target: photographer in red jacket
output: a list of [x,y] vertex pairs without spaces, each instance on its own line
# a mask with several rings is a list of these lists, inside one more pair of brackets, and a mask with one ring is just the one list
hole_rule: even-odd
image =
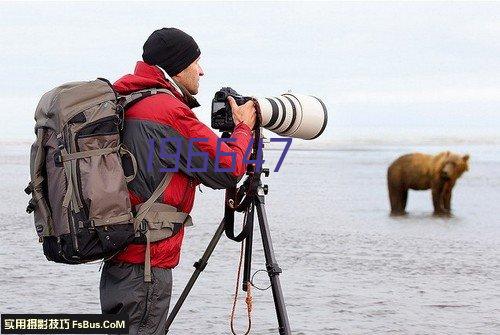
[[[126,146],[137,158],[138,172],[134,180],[128,185],[132,206],[142,203],[149,198],[164,176],[160,168],[169,164],[162,155],[157,145],[151,150],[151,141],[158,144],[162,138],[177,137],[185,142],[195,138],[203,140],[193,142],[192,150],[208,154],[208,167],[195,173],[186,166],[189,154],[184,145],[180,147],[179,171],[174,174],[168,186],[158,201],[174,206],[180,211],[188,213],[192,210],[196,186],[201,183],[212,188],[221,189],[233,186],[245,172],[244,156],[252,137],[252,132],[256,119],[255,108],[252,100],[239,107],[230,97],[231,106],[236,127],[231,135],[233,142],[224,142],[217,148],[218,136],[208,127],[199,121],[191,109],[200,106],[194,97],[198,92],[200,76],[205,75],[199,64],[200,50],[192,37],[176,28],[163,28],[152,33],[144,45],[143,60],[137,63],[134,74],[125,75],[113,85],[119,94],[127,94],[140,90],[154,88],[168,89],[171,94],[158,94],[142,99],[126,110],[123,141]],[[101,278],[100,293],[102,312],[106,314],[126,313],[129,317],[130,334],[164,334],[172,287],[172,270],[178,263],[185,228],[180,228],[173,236],[151,244],[151,268],[152,279],[150,283],[144,281],[145,244],[132,244],[104,265]],[[215,163],[233,172],[216,172]],[[215,159],[217,150],[228,154]],[[193,165],[202,164],[193,159]],[[148,169],[148,162],[152,164],[153,169]]]

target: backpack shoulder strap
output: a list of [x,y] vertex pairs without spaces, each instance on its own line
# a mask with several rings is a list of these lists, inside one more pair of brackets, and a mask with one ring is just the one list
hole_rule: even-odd
[[[136,232],[140,229],[144,219],[152,206],[165,190],[168,186],[173,176],[173,173],[166,173],[161,182],[153,192],[147,201],[143,203],[134,219],[134,228]],[[135,103],[147,97],[161,93],[169,94],[174,96],[170,90],[158,88],[151,88],[133,92],[133,93],[118,97],[123,110],[125,110]],[[150,247],[150,233],[146,226],[145,228],[146,242],[145,261],[144,278],[145,282],[151,282],[151,270]]]
[[123,108],[126,109],[135,103],[143,99],[144,98],[161,93],[165,93],[174,96],[172,92],[171,91],[167,89],[157,88],[148,88],[150,89],[139,90],[127,95],[120,96],[119,99]]
[[[140,228],[144,219],[154,203],[162,194],[169,184],[173,176],[173,173],[166,173],[162,180],[158,186],[154,191],[147,201],[141,206],[134,220],[134,227],[136,232]],[[150,244],[151,242],[149,229],[148,229],[147,224],[145,228],[146,244],[145,256],[144,279],[145,282],[151,282],[151,267]]]
[[136,230],[140,228],[140,225],[153,204],[162,194],[168,186],[173,176],[173,173],[166,173],[159,185],[157,187],[148,199],[147,201],[142,204],[134,220],[135,228]]

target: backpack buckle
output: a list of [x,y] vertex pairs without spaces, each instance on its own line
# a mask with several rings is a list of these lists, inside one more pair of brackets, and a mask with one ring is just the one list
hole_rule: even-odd
[[62,155],[60,150],[59,149],[55,151],[54,156],[54,161],[56,166],[58,167],[62,167],[63,165]]
[[146,219],[143,219],[140,224],[139,227],[139,231],[144,234],[146,233],[147,227],[147,223]]
[[37,206],[35,201],[32,199],[30,199],[28,203],[28,205],[26,209],[26,211],[29,215],[30,214],[35,210]]
[[30,181],[28,185],[24,190],[24,192],[29,195],[30,194],[32,193],[34,189],[33,188],[33,183],[31,182]]
[[122,104],[118,103],[116,106],[116,112],[118,116],[119,120],[119,126],[120,130],[123,130],[124,128],[124,108]]

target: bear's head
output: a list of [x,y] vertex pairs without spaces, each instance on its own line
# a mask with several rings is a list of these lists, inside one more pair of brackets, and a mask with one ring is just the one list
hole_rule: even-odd
[[470,156],[467,154],[463,156],[458,154],[452,153],[448,151],[443,155],[440,166],[439,172],[441,178],[448,180],[455,180],[459,178],[463,173],[469,169],[468,162]]

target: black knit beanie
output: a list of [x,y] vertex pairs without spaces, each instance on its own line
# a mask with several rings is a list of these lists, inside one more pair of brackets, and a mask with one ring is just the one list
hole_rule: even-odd
[[143,47],[143,53],[142,57],[145,62],[151,65],[157,65],[164,69],[170,76],[175,76],[187,67],[200,56],[201,52],[197,44],[191,36],[181,30],[174,28],[163,28],[153,32],[146,41]]

